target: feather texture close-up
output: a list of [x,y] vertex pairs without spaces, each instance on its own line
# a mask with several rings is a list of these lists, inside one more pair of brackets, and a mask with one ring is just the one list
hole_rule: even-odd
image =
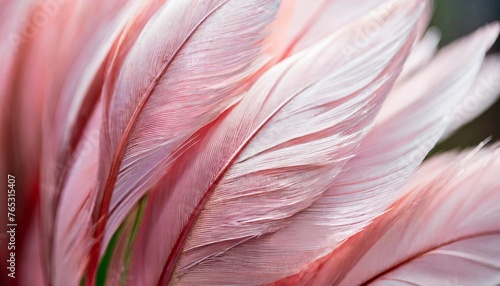
[[443,0],[0,0],[0,172],[4,178],[0,212],[0,285],[12,286],[177,285],[445,285],[500,286],[500,159],[498,98],[500,94],[500,59],[495,43],[500,33],[498,18],[477,12],[500,8],[500,4],[486,0],[478,1],[468,17],[472,26],[457,27],[447,22],[467,21],[454,14],[467,4]]

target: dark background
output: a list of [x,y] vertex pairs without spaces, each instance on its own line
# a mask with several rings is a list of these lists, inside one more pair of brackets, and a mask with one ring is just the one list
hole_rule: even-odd
[[[431,26],[437,26],[442,32],[442,37],[441,46],[472,32],[476,29],[488,23],[500,20],[500,0],[434,0],[435,11]],[[491,142],[500,142],[500,101],[496,101],[498,102],[475,120],[462,128],[447,140],[437,146],[435,152],[453,149],[475,146],[491,136]],[[500,41],[498,41],[489,53],[498,53],[500,50]]]

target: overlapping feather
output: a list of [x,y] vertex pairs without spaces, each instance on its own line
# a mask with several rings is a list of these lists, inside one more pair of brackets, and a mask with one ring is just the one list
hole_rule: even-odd
[[[499,26],[495,24],[481,29],[472,35],[442,50],[431,63],[417,72],[414,76],[396,86],[388,97],[376,119],[374,127],[360,145],[360,151],[346,166],[346,172],[341,175],[321,198],[305,212],[296,218],[300,221],[291,233],[306,229],[305,233],[318,239],[318,244],[342,243],[344,239],[355,234],[367,226],[401,196],[404,185],[411,179],[412,175],[443,134],[456,106],[462,103],[478,74],[486,52],[498,35]],[[328,274],[328,282],[323,281],[321,275],[315,273],[319,264],[313,264],[302,272],[279,283],[307,283],[311,277],[320,276],[318,283],[338,283],[345,273],[339,270]],[[326,256],[327,262],[338,263],[342,250]],[[469,52],[469,57],[463,57],[461,61],[456,61],[456,54]],[[341,267],[331,265],[325,268],[325,273],[330,268]],[[423,80],[429,84],[424,86],[420,84]],[[348,262],[342,268],[349,269]]]
[[[125,216],[143,194],[168,173],[171,165],[178,156],[189,150],[196,140],[197,133],[238,100],[240,94],[259,72],[271,63],[275,57],[275,49],[269,39],[272,30],[271,26],[280,6],[279,1],[267,0],[239,1],[235,0],[203,1],[180,1],[172,0],[163,5],[143,29],[138,40],[131,48],[118,73],[106,92],[102,139],[97,203],[94,213],[96,246],[92,253],[90,270],[95,270],[97,257],[101,251],[100,242],[106,224],[105,242],[109,239]],[[173,29],[176,33],[162,33],[167,29]]]
[[[356,20],[374,12],[375,8],[380,7],[388,7],[389,0],[370,0],[366,1],[350,0],[323,0],[317,1],[297,0],[293,0],[295,7],[292,17],[291,25],[289,27],[287,43],[288,43],[287,51],[286,55],[290,55],[308,47],[342,27]],[[425,1],[425,10],[420,20],[419,29],[419,35],[425,30],[430,20],[432,9],[432,1]],[[355,32],[365,35],[359,37],[367,36],[372,33],[376,33],[378,29],[378,23],[374,22],[370,27],[365,30],[359,30]]]
[[[15,170],[26,174],[31,185],[21,185],[22,193],[38,194],[38,165],[42,172],[41,224],[26,224],[26,231],[36,235],[40,226],[40,239],[28,239],[24,245],[38,253],[34,243],[40,243],[47,285],[77,285],[87,269],[86,283],[93,286],[98,262],[115,232],[126,218],[108,270],[107,283],[207,285],[212,284],[340,284],[405,282],[430,285],[444,277],[498,283],[498,262],[493,255],[498,247],[496,209],[483,198],[498,195],[498,186],[490,180],[498,166],[497,150],[479,151],[462,160],[461,170],[450,168],[453,155],[430,161],[408,187],[403,188],[434,144],[490,105],[498,94],[498,56],[483,58],[500,30],[495,23],[434,55],[439,36],[432,29],[414,48],[408,62],[404,62],[415,39],[424,34],[432,9],[431,1],[318,1],[238,0],[189,0],[107,1],[98,6],[86,1],[72,0],[50,19],[49,24],[13,50],[5,45],[9,30],[22,31],[24,24],[13,19],[0,26],[1,52],[5,64],[0,70],[0,103],[16,111],[18,118],[30,116],[37,119],[16,131],[10,120],[2,120],[0,147],[0,162],[16,161]],[[31,16],[47,7],[24,0],[14,5],[1,0],[2,13]],[[137,201],[151,191],[135,246]],[[465,177],[483,187],[463,211],[455,209],[472,185]],[[394,240],[402,240],[393,256],[380,263],[375,260],[392,247]],[[462,228],[456,229],[440,226],[450,217],[462,219]],[[430,227],[417,220],[421,212],[436,225]],[[493,166],[489,174],[480,172],[485,165]],[[445,228],[440,235],[430,233],[437,228]],[[42,283],[38,274],[30,283]],[[401,212],[407,205],[412,207],[411,212]],[[443,271],[439,275],[426,264]],[[63,25],[71,18],[73,25]]]
[[[280,63],[264,74],[248,92],[240,103],[232,109],[207,132],[195,152],[181,156],[174,172],[152,196],[143,221],[132,263],[131,274],[140,283],[150,285],[160,278],[160,285],[170,280],[182,284],[252,284],[267,283],[293,273],[309,262],[302,254],[295,257],[304,259],[285,265],[277,264],[287,252],[278,252],[281,240],[269,241],[268,236],[287,227],[288,219],[311,205],[328,187],[357,148],[385,96],[396,78],[414,39],[414,30],[421,1],[409,1],[399,5],[392,5],[390,10],[382,9],[373,17],[367,17],[312,47]],[[375,21],[381,23],[381,32],[348,56],[344,52],[347,45],[355,42],[350,29],[362,29]],[[154,250],[145,246],[152,244],[159,245]],[[273,243],[277,248],[259,246]]]
[[498,203],[500,196],[500,183],[496,177],[500,171],[499,150],[495,147],[482,150],[476,150],[460,154],[446,154],[426,162],[405,189],[407,195],[397,202],[392,210],[362,233],[363,241],[358,249],[363,252],[363,256],[339,285],[357,285],[363,283],[374,285],[398,284],[407,285],[438,285],[444,284],[481,285],[497,285],[500,281],[500,207]]

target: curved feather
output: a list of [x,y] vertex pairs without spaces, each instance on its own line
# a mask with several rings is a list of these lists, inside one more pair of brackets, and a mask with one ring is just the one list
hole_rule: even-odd
[[[138,18],[145,22],[147,17],[153,13],[161,1],[131,2],[125,0],[102,3],[96,6],[89,1],[84,4],[74,1],[67,8],[75,9],[72,24],[64,33],[64,40],[72,43],[59,59],[61,65],[66,65],[67,70],[61,68],[61,73],[68,73],[57,77],[65,79],[58,92],[54,87],[53,92],[57,94],[57,99],[47,103],[47,113],[55,114],[45,120],[44,158],[41,169],[45,171],[43,179],[44,196],[48,202],[44,206],[44,214],[49,214],[48,221],[58,221],[53,228],[49,223],[44,226],[48,234],[55,233],[59,236],[47,238],[49,245],[63,245],[60,249],[49,249],[48,252],[56,255],[46,265],[60,261],[68,261],[65,266],[57,269],[53,281],[59,285],[70,285],[77,283],[88,260],[89,235],[91,219],[88,215],[89,199],[90,192],[95,189],[95,185],[88,185],[88,182],[97,182],[97,176],[89,178],[80,160],[87,160],[96,163],[90,158],[97,159],[97,150],[91,149],[94,153],[81,155],[82,144],[88,149],[90,140],[91,148],[97,148],[100,135],[98,126],[94,125],[89,126],[92,116],[101,116],[102,108],[98,107],[107,64],[120,36],[124,34],[132,38],[127,28],[131,22],[136,24],[135,28],[139,29]],[[81,181],[83,187],[78,187],[78,178],[67,178],[71,176],[75,176],[75,172],[83,172],[88,181]],[[80,22],[86,23],[90,21],[94,26],[88,26],[84,34],[72,32],[71,29],[81,29]],[[78,41],[70,40],[78,34]],[[59,211],[68,207],[71,210]],[[77,214],[72,210],[76,206]],[[70,251],[71,247],[75,247],[75,251]],[[89,131],[92,138],[88,139]],[[70,197],[65,201],[64,196]],[[75,219],[78,223],[72,224]],[[74,225],[78,225],[75,231]]]
[[389,283],[417,285],[441,285],[445,283],[467,285],[497,285],[500,281],[500,208],[497,202],[500,198],[500,183],[496,178],[500,169],[499,148],[488,148],[483,150],[467,152],[460,154],[447,154],[436,158],[424,164],[419,172],[406,188],[407,195],[399,201],[391,211],[374,224],[377,227],[370,227],[362,234],[367,244],[372,244],[369,248],[359,247],[364,250],[363,256],[340,285],[356,285],[362,283],[373,285],[385,285]]
[[485,61],[482,66],[480,73],[475,82],[469,91],[467,96],[454,112],[453,117],[449,118],[450,123],[441,139],[442,141],[452,134],[463,125],[471,121],[481,114],[497,101],[497,100],[500,95],[500,55],[497,54],[486,57]]
[[271,33],[271,25],[275,18],[279,7],[279,0],[214,0],[210,1],[190,0],[171,0],[158,10],[145,27],[136,43],[132,47],[106,97],[104,130],[101,148],[99,191],[94,216],[97,227],[94,235],[97,240],[92,255],[90,270],[95,270],[97,254],[101,251],[100,242],[109,215],[105,241],[109,239],[128,212],[145,192],[152,187],[166,174],[175,158],[189,149],[193,143],[189,139],[237,101],[241,92],[257,73],[271,63],[275,57],[273,47],[268,37]]
[[[291,0],[295,3],[295,7],[288,33],[287,46],[288,46],[286,56],[288,56],[312,45],[342,27],[357,19],[361,18],[368,14],[374,14],[374,10],[378,7],[388,7],[386,3],[391,3],[391,1],[385,0],[322,0],[318,1],[298,0]],[[420,20],[418,36],[424,33],[431,17],[433,8],[432,5],[433,1],[428,0],[425,4],[425,10]],[[368,30],[358,31],[360,37],[371,36],[371,33],[376,33],[378,23],[374,23]]]
[[[454,108],[462,102],[478,73],[486,52],[498,36],[498,25],[491,25],[456,43],[441,51],[432,62],[408,80],[395,87],[389,96],[388,100],[406,99],[410,93],[416,98],[406,104],[399,104],[394,111],[392,104],[384,104],[376,119],[374,128],[368,134],[361,144],[359,153],[347,163],[344,173],[338,177],[327,192],[306,211],[296,217],[297,221],[290,233],[295,233],[302,229],[307,234],[318,241],[318,245],[324,244],[337,245],[344,243],[346,238],[356,234],[385,212],[402,194],[402,189],[417,168],[442,135],[448,124],[448,119],[453,113]],[[339,283],[352,261],[345,261],[341,268],[336,262],[343,254],[342,249],[334,252],[306,268],[303,272],[279,282],[282,286],[290,283],[313,284],[332,284]],[[330,263],[336,265],[327,267],[318,273],[317,268]],[[457,62],[457,53],[469,55]],[[331,272],[332,266],[340,270]],[[427,84],[423,85],[424,79]]]
[[[208,131],[194,156],[189,154],[181,158],[173,173],[152,196],[144,218],[133,258],[131,273],[143,285],[153,285],[162,273],[159,284],[165,284],[168,280],[185,285],[228,284],[257,284],[269,282],[286,275],[309,262],[310,257],[297,261],[297,267],[280,267],[274,262],[281,261],[283,255],[270,249],[262,249],[254,244],[268,243],[267,235],[286,226],[285,220],[309,206],[321,195],[351,156],[356,152],[357,146],[369,127],[380,104],[398,74],[414,38],[413,30],[419,14],[420,1],[407,1],[399,5],[393,5],[389,14],[385,9],[373,17],[367,17],[301,53],[287,59],[266,72],[244,97],[240,103],[231,110]],[[370,25],[375,20],[382,22],[380,36],[371,38],[347,56],[343,52],[348,44],[356,44],[352,30]],[[161,246],[155,248],[147,247],[152,244]],[[266,250],[266,256],[257,253]]]
[[[6,92],[10,98],[1,106],[9,109],[9,120],[2,120],[2,153],[8,154],[12,169],[8,173],[18,175],[23,174],[24,179],[18,183],[18,207],[25,210],[18,219],[20,226],[18,233],[20,245],[26,236],[23,225],[28,225],[35,218],[40,220],[40,229],[46,281],[51,281],[52,249],[56,204],[54,200],[56,196],[55,187],[51,180],[56,170],[54,157],[50,157],[56,146],[51,128],[59,123],[51,120],[56,110],[57,101],[60,97],[61,89],[64,81],[69,80],[66,73],[78,65],[79,56],[85,57],[84,53],[80,54],[82,43],[93,37],[98,29],[92,29],[108,19],[104,17],[98,21],[87,22],[89,14],[99,19],[103,14],[95,13],[103,10],[112,17],[110,10],[113,3],[121,4],[117,1],[102,3],[97,7],[93,5],[82,5],[83,1],[74,0],[64,3],[56,1],[18,1],[4,12],[13,13],[14,20],[6,21],[9,25],[2,25],[0,36],[7,46],[1,55],[7,55],[8,59],[2,65],[10,68],[7,74],[12,78],[6,82],[2,92]],[[41,194],[40,198],[40,219],[32,213],[35,208],[33,198],[37,198],[39,189]],[[71,16],[73,21],[68,25],[67,20]],[[66,43],[60,46],[60,41]],[[90,28],[86,31],[83,27]]]
[[[370,285],[376,281],[375,285],[387,285],[377,280],[393,270],[422,256],[430,257],[425,254],[441,247],[459,249],[460,245],[452,245],[456,242],[463,241],[470,253],[478,254],[485,249],[492,251],[498,245],[490,239],[490,228],[498,228],[498,206],[493,203],[499,194],[498,183],[493,180],[493,175],[499,172],[498,148],[491,148],[486,150],[469,152],[462,155],[446,154],[425,163],[422,168],[404,190],[405,195],[394,203],[387,213],[379,217],[364,230],[349,238],[344,245],[328,256],[316,261],[305,271],[278,284],[283,285],[330,285]],[[467,285],[474,285],[479,281],[489,281],[480,285],[494,285],[494,279],[498,279],[498,269],[491,271],[491,256],[484,256],[484,263],[473,264],[466,261],[454,262],[454,266],[460,266],[462,276],[445,276],[447,270],[442,263],[426,261],[431,268],[442,270],[441,276],[434,276],[441,280],[431,280],[436,272],[428,272],[429,268],[417,270],[419,263],[403,277],[399,276],[396,281],[384,281],[393,284],[409,282],[410,285],[441,285],[438,281],[449,281],[456,284],[465,281]],[[484,248],[467,239],[483,238],[484,233],[486,242],[490,242]],[[423,277],[429,280],[418,280]]]
[[[427,65],[412,76],[406,81],[396,86],[394,90],[384,103],[384,109],[377,118],[377,125],[392,119],[395,115],[411,108],[425,103],[431,96],[424,91],[429,90],[436,90],[446,85],[446,82],[459,82],[456,79],[472,69],[477,70],[482,64],[485,54],[497,39],[500,29],[500,23],[493,23],[479,29],[475,32],[452,43],[441,50],[431,63]],[[464,86],[460,94],[465,94],[473,83],[469,83],[469,86]],[[473,78],[477,78],[477,71]],[[456,99],[461,96],[455,96]]]
[[[79,160],[78,153],[87,122],[93,113],[99,94],[98,87],[82,94],[75,91],[81,80],[85,85],[88,79],[98,77],[92,69],[97,60],[91,60],[97,48],[104,42],[104,46],[96,57],[103,63],[106,52],[105,42],[114,40],[111,31],[115,29],[117,22],[124,19],[123,12],[130,8],[126,4],[129,0],[113,1],[100,1],[98,5],[91,1],[74,0],[66,3],[51,1],[40,3],[35,11],[36,15],[47,14],[49,24],[27,28],[34,29],[34,38],[40,37],[48,41],[43,50],[39,47],[34,48],[36,56],[52,62],[52,66],[46,62],[47,68],[46,76],[42,77],[37,72],[36,76],[42,78],[44,89],[39,93],[46,94],[43,104],[43,117],[38,121],[43,133],[42,149],[37,144],[41,157],[40,167],[41,173],[41,188],[42,240],[46,271],[46,278],[53,283],[60,283],[61,279],[53,276],[55,265],[53,254],[58,253],[54,246],[60,238],[54,237],[58,231],[58,222],[65,219],[65,214],[60,215],[61,198],[67,174],[71,172],[70,168]],[[75,112],[70,107],[71,103],[77,102],[83,98],[91,103]],[[77,126],[73,125],[75,114],[85,122],[78,122]],[[74,199],[81,199],[76,193],[77,187],[70,192]],[[74,271],[68,271],[68,279],[74,279]],[[81,263],[80,253],[76,252],[76,263]],[[71,126],[70,130],[64,128],[66,123]],[[79,205],[82,201],[74,201],[74,205]],[[57,257],[64,261],[69,257]],[[67,251],[62,253],[71,257]],[[65,281],[56,285],[65,285]],[[44,56],[45,51],[50,57]],[[86,193],[85,187],[81,193]],[[69,135],[72,139],[66,140]]]
[[92,211],[96,195],[95,183],[97,179],[99,143],[101,121],[102,103],[100,103],[94,111],[75,152],[75,161],[68,173],[68,179],[62,190],[60,200],[58,204],[58,214],[54,219],[53,249],[49,266],[51,273],[50,277],[52,285],[78,285],[87,266],[92,238]]
[[[53,158],[47,158],[47,161],[56,161],[60,164],[67,167],[53,172],[57,180],[53,182],[59,190],[65,183],[67,169],[74,163],[73,154],[92,114],[99,100],[105,76],[104,71],[114,45],[127,22],[137,11],[138,2],[125,0],[109,1],[100,6],[87,0],[85,5],[73,5],[77,11],[72,19],[72,25],[64,31],[64,37],[61,41],[73,43],[60,50],[61,55],[57,61],[62,67],[54,77],[59,79],[53,87],[51,91],[57,95],[56,99],[47,103],[47,113],[52,114],[46,120],[44,129],[47,134],[46,152],[51,151]],[[75,32],[74,30],[85,30],[84,34]],[[85,23],[86,29],[81,28]],[[65,22],[59,24],[64,27]],[[88,26],[90,22],[94,26]]]
[[293,0],[296,2],[289,33],[288,48],[287,55],[290,55],[312,45],[323,38],[327,37],[333,32],[355,20],[362,17],[378,6],[389,1],[381,0],[359,1],[355,5],[352,1],[322,0],[313,2],[305,0]]
[[399,78],[398,77],[398,82],[404,81],[404,80],[412,77],[418,70],[422,68],[430,62],[436,54],[439,42],[441,39],[441,32],[436,27],[431,27],[422,38],[415,44],[409,57],[405,64],[404,68]]

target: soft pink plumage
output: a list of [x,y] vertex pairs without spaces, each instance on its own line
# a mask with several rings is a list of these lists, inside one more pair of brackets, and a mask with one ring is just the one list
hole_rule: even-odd
[[[28,210],[19,219],[20,278],[16,285],[173,285],[411,285],[468,284],[492,285],[500,283],[500,210],[497,202],[500,198],[498,147],[482,147],[462,154],[448,153],[423,162],[433,147],[490,106],[499,96],[499,55],[485,56],[499,34],[500,24],[490,24],[438,51],[440,35],[437,29],[426,30],[434,8],[431,0],[321,0],[106,0],[0,1],[0,44],[0,173],[15,173],[19,178],[18,205]],[[47,12],[47,23],[34,25],[22,17],[33,18]],[[2,272],[8,253],[5,247],[0,249]],[[2,276],[1,284],[13,282]]]

